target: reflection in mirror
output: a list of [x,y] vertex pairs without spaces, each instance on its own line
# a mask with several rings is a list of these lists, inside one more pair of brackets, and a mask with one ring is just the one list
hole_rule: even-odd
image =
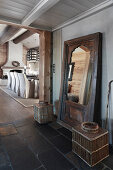
[[90,62],[90,52],[87,47],[81,46],[77,48],[72,52],[71,60],[69,64],[68,81],[68,96],[67,94],[68,100],[84,105],[87,105],[90,97],[91,81],[92,70],[92,66]]
[[70,63],[69,66],[68,79],[68,81],[72,81],[72,77],[74,68],[75,63]]

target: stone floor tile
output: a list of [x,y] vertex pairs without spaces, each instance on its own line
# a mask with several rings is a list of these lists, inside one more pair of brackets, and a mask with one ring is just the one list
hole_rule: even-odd
[[33,170],[47,170],[42,166],[36,169]]
[[41,127],[37,129],[41,132],[39,133],[43,133],[41,134],[48,139],[52,138],[59,135],[59,134],[56,130],[52,128],[48,125],[43,125],[45,126],[41,126]]
[[43,154],[39,154],[39,159],[43,164],[46,169],[51,170],[70,170],[75,167],[74,166],[74,165],[69,162],[64,156],[55,149],[51,149],[47,151],[42,153]]
[[0,152],[0,167],[4,167],[10,164],[9,160],[6,153],[4,152]]
[[13,166],[3,166],[1,167],[0,165],[0,170],[13,170],[12,167]]
[[2,143],[6,149],[8,151],[17,150],[15,151],[20,150],[20,148],[22,148],[26,146],[26,144],[23,139],[23,137],[22,139],[20,135],[9,135],[11,136],[2,137],[1,141],[2,139]]
[[54,138],[53,138],[50,140],[52,144],[53,143],[55,146],[56,147],[61,151],[61,152],[65,154],[71,151],[72,151],[72,142],[63,136],[59,135],[61,136],[58,136]]
[[58,128],[58,132],[59,132],[71,140],[72,140],[72,132],[67,129],[63,127],[59,129]]
[[17,127],[17,130],[20,135],[24,138],[26,137],[33,136],[38,133],[37,132],[37,131],[36,127],[30,124],[31,125],[26,125],[19,127]]
[[3,145],[0,145],[0,170],[11,170],[12,169],[10,161],[7,153]]
[[40,161],[35,156],[30,150],[29,148],[23,148],[23,149],[17,152],[13,151],[8,152],[9,157],[13,168],[15,170],[34,170],[36,168],[40,167],[41,165]]
[[58,130],[58,129],[62,128],[62,126],[56,122],[51,122],[53,123],[49,123],[49,126],[53,128],[54,129]]
[[108,165],[106,166],[112,169],[113,169],[113,154],[110,154],[109,157],[108,157],[102,161],[105,165]]
[[102,170],[113,170],[113,167],[112,169],[107,167]]
[[26,141],[31,150],[37,155],[53,147],[50,143],[47,142],[49,141],[44,140],[44,138],[40,135],[39,134],[35,135],[36,136],[26,138]]
[[34,120],[34,118],[32,117],[28,118],[15,121],[13,123],[15,127],[19,127],[27,125],[33,124]]

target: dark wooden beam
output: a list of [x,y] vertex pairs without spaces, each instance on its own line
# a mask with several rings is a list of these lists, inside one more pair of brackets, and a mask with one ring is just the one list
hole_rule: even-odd
[[0,45],[3,45],[5,43],[12,37],[20,30],[20,28],[11,26],[7,26],[4,31],[0,39]]
[[20,43],[20,42],[34,34],[34,32],[28,30],[22,34],[14,39],[13,42],[16,44]]

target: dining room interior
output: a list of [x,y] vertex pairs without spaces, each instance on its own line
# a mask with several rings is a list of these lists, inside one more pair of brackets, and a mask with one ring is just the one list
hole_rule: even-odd
[[[24,28],[18,28],[18,26],[12,26],[5,24],[0,24],[1,36],[1,42],[0,49],[1,49],[0,53],[2,57],[0,63],[0,88],[18,102],[22,104],[26,107],[30,107],[39,102],[39,86],[42,86],[40,81],[39,80],[40,75],[44,77],[44,75],[41,75],[43,71],[44,68],[42,66],[42,62],[40,65],[40,37],[41,37],[39,33],[42,31],[36,31],[38,30],[31,28],[33,29],[28,30]],[[4,39],[4,35],[5,35],[8,34],[7,36],[7,40]],[[14,32],[14,28],[15,32],[14,36],[11,36],[11,33]],[[49,72],[48,79],[48,87],[49,85],[49,77],[50,73]],[[41,82],[45,79],[41,78]]]

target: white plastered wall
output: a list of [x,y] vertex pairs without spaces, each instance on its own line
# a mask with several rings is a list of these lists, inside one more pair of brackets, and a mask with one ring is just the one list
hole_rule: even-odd
[[4,65],[7,67],[12,67],[12,61],[18,61],[20,63],[20,67],[23,67],[24,65],[23,60],[22,62],[23,58],[23,44],[21,43],[15,44],[11,41],[9,41],[8,48],[8,60],[6,64]]
[[62,50],[62,46],[61,35],[62,34],[61,30],[57,30],[59,31],[54,32],[53,37],[53,50],[54,48],[53,53],[53,64],[55,64],[55,72],[53,74],[53,103],[57,100],[59,99],[60,83],[61,79],[61,55],[62,51],[60,50]]
[[[100,32],[103,34],[102,47],[102,85],[101,90],[102,88],[102,94],[101,98],[102,102],[101,111],[101,116],[103,120],[105,119],[106,115],[107,95],[108,88],[108,84],[110,80],[113,80],[113,6],[112,6],[98,13],[81,20],[77,22],[72,24],[65,27],[60,30],[58,30],[63,32],[62,33],[61,37],[58,37],[62,40],[61,47],[58,42],[55,46],[55,49],[53,49],[53,58],[55,65],[56,63],[56,69],[58,66],[59,70],[59,74],[57,75],[61,75],[61,59],[63,55],[63,49],[64,41],[75,38],[98,32]],[[59,86],[60,82],[59,83],[60,80],[58,76],[56,75],[55,81],[53,77],[53,85],[54,83],[56,88],[53,88],[53,94],[56,94],[57,92],[56,99],[54,96],[54,100],[58,99],[59,97],[59,88],[56,87]],[[57,56],[55,52],[56,48],[60,52],[62,47],[62,53],[58,60]],[[58,39],[57,33],[58,31],[55,31],[53,34],[54,39]],[[113,119],[113,109],[110,113],[110,118]],[[53,43],[53,48],[54,46],[54,41]]]

